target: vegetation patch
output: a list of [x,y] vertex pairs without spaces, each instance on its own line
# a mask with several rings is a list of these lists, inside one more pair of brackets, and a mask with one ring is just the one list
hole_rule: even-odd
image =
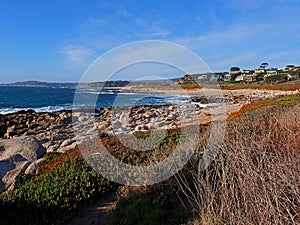
[[[163,184],[146,187],[132,188],[134,187],[122,187],[119,192],[119,200],[116,208],[112,215],[112,218],[109,224],[113,225],[117,224],[128,225],[144,225],[183,224],[189,217],[191,215],[190,210],[185,209],[177,197],[176,193],[172,187],[173,187],[170,182],[166,182]],[[128,191],[128,189],[133,189],[132,191]],[[124,196],[124,191],[126,193]]]
[[15,190],[3,196],[1,200],[1,220],[2,224],[46,224],[54,218],[75,207],[77,203],[92,197],[109,189],[112,185],[105,179],[90,168],[86,162],[82,157],[78,149],[72,149],[63,154],[48,154],[38,175],[24,183]]
[[[299,156],[300,142],[299,128],[300,124],[299,107],[300,95],[277,97],[273,99],[250,103],[242,107],[240,111],[229,116],[228,126],[224,141],[215,160],[203,171],[199,171],[199,162],[209,136],[209,125],[201,127],[201,136],[199,140],[199,147],[190,161],[177,175],[162,183],[146,187],[120,187],[118,193],[118,202],[111,219],[110,224],[183,224],[194,215],[194,224],[296,224],[300,222],[300,204],[299,187],[300,160]],[[32,179],[26,181],[14,191],[2,196],[0,203],[1,224],[51,224],[51,220],[74,208],[83,201],[111,189],[113,185],[92,169],[86,162],[79,150],[75,148],[63,154],[56,153],[48,154],[38,174]],[[120,142],[116,136],[101,135],[100,141],[113,156],[125,163],[136,165],[147,165],[156,163],[163,160],[171,154],[180,140],[180,129],[168,130],[166,136],[160,144],[150,151],[133,151]],[[136,138],[145,140],[150,137],[149,132],[135,134]]]
[[268,83],[238,83],[230,84],[227,82],[220,82],[220,85],[222,89],[227,90],[249,89],[271,90],[291,91],[299,90],[300,88],[300,80],[296,80],[294,81],[290,81],[276,84]]
[[294,106],[300,103],[300,96],[298,95],[290,95],[286,96],[283,96],[277,97],[273,99],[270,99],[254,102],[243,105],[239,111],[230,114],[227,119],[230,120],[234,119],[235,118],[241,117],[241,115],[254,111],[263,107],[274,105]]
[[[181,129],[172,129],[166,130],[165,137],[161,140],[162,131],[152,131],[150,139],[150,131],[144,132],[138,132],[134,134],[136,139],[134,139],[126,134],[120,135],[118,137],[109,135],[104,135],[100,134],[101,138],[101,146],[98,139],[93,145],[98,147],[98,151],[104,150],[109,152],[113,157],[124,163],[132,165],[144,166],[151,165],[155,164],[165,159],[176,150],[176,147],[180,141],[180,143],[188,143],[188,138],[194,138],[190,135],[193,134],[195,129],[199,129],[203,132],[206,128],[205,126],[198,127],[192,126],[187,126],[185,133],[189,134],[185,137],[181,133]],[[82,149],[87,149],[91,142],[83,143],[83,146],[87,145]],[[92,157],[91,160],[96,160],[97,160],[97,155]],[[143,140],[139,143],[139,142],[135,140]],[[91,155],[89,152],[87,155]],[[188,130],[192,131],[189,133]],[[97,162],[95,161],[95,165]]]
[[287,81],[287,74],[278,74],[274,75],[265,77],[265,82],[270,83],[278,82],[282,82]]
[[228,121],[224,143],[220,147],[217,157],[205,170],[199,170],[199,157],[194,156],[187,167],[176,176],[182,190],[195,212],[195,217],[192,224],[300,224],[300,184],[299,180],[300,166],[300,136],[299,132],[300,122],[300,105],[290,106],[293,101],[287,97],[277,101],[275,105],[265,105],[251,108],[257,110],[243,114],[238,118]]

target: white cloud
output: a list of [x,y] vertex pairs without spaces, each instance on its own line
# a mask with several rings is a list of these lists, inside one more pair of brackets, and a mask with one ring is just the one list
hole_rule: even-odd
[[244,41],[252,38],[262,34],[270,27],[266,24],[256,24],[252,25],[248,24],[239,23],[232,25],[226,29],[214,31],[206,34],[194,37],[188,36],[179,37],[174,39],[173,41],[193,49],[197,49],[207,47],[216,47],[222,45],[224,45],[229,42],[234,43]]
[[164,37],[169,35],[170,33],[171,32],[160,31],[158,32],[156,32],[151,35],[156,36]]
[[213,71],[225,69],[229,67],[237,64],[243,67],[247,67],[251,66],[250,63],[256,63],[257,59],[260,54],[261,49],[257,47],[254,49],[249,48],[249,43],[255,45],[254,43],[260,42],[265,37],[265,33],[271,30],[271,27],[267,23],[253,24],[237,23],[221,30],[217,30],[209,32],[199,36],[183,36],[175,38],[171,40],[186,47],[191,49],[196,52],[208,62]]
[[[108,80],[111,75],[123,69],[122,75],[128,74],[132,78],[140,77],[141,75],[169,77],[173,74],[173,77],[182,72],[182,74],[187,73],[206,72],[210,70],[205,63],[196,55],[186,49],[172,43],[161,41],[143,41],[139,42],[135,42],[121,46],[108,52],[102,56],[89,67],[87,76],[83,78],[84,83],[99,80]],[[164,63],[164,67],[160,65]],[[134,64],[136,66],[130,66]]]
[[65,57],[65,58],[64,62],[67,68],[73,70],[81,69],[86,64],[88,59],[92,56],[93,52],[94,51],[90,49],[82,46],[74,45],[66,45],[61,51],[61,53],[63,53]]

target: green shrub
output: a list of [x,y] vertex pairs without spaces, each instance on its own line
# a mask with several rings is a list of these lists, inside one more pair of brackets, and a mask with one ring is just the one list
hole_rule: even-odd
[[275,74],[277,75],[273,75],[265,77],[265,81],[268,83],[275,82],[279,82],[286,81],[287,79],[287,74]]
[[45,223],[55,215],[58,215],[73,207],[82,200],[87,199],[103,191],[110,186],[109,182],[90,168],[86,162],[82,157],[78,149],[68,150],[65,154],[51,154],[46,157],[43,165],[38,175],[32,179],[26,182],[13,191],[4,196],[1,201],[1,223],[8,224],[39,224],[43,222]]
[[[112,217],[109,224],[113,225],[117,224],[128,225],[150,225],[173,224],[181,224],[187,220],[190,215],[189,211],[184,208],[177,197],[171,185],[164,186],[160,184],[155,187],[150,186],[145,188],[142,187],[138,190],[134,190],[128,197],[121,196],[120,200],[118,201],[116,209],[112,212]],[[130,188],[129,186],[124,188]]]

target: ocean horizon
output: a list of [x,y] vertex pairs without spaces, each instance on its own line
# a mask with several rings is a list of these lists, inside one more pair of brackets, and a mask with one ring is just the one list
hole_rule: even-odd
[[[189,95],[175,94],[170,95],[168,94],[148,94],[125,92],[121,90],[105,88],[85,89],[66,88],[54,87],[23,87],[1,86],[0,89],[0,114],[5,114],[14,113],[23,110],[33,110],[37,112],[52,112],[66,110],[93,108],[99,109],[107,107],[118,106],[152,105],[181,104],[188,102]],[[75,93],[80,96],[81,99],[87,100],[79,104],[73,102]],[[92,103],[94,98],[98,94],[96,104]]]

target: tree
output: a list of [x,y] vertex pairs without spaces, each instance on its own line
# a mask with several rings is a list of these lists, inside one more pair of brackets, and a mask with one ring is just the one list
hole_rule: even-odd
[[240,68],[236,66],[230,68],[230,72],[239,72],[240,70]]
[[269,65],[269,64],[265,62],[261,64],[259,68],[262,69],[264,69],[268,67]]

